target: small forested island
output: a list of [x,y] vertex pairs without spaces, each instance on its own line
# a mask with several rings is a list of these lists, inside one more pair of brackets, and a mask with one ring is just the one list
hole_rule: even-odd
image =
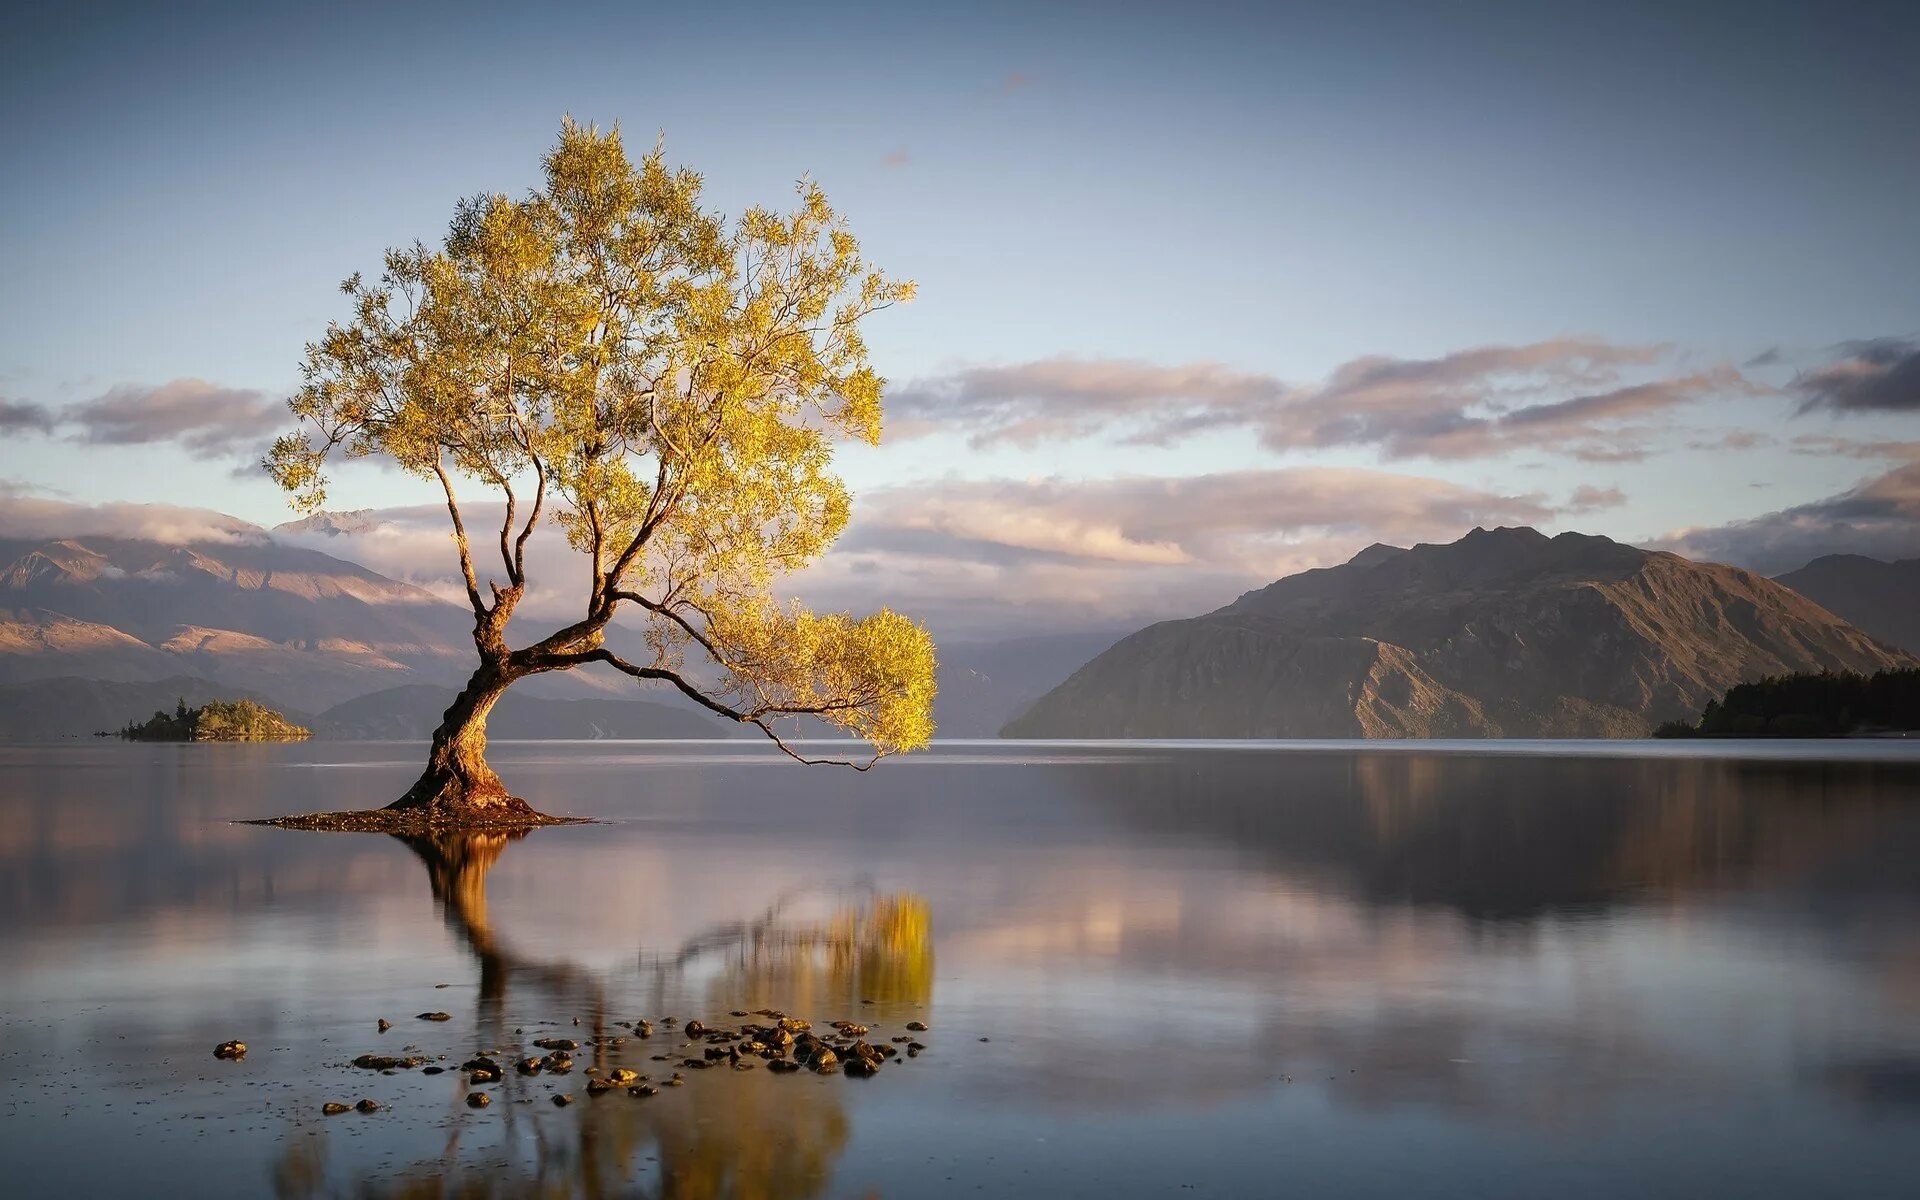
[[1658,738],[1720,737],[1814,738],[1920,732],[1920,667],[1879,672],[1869,676],[1851,673],[1790,674],[1734,686],[1721,701],[1709,701],[1698,722],[1670,721],[1653,731]]
[[288,721],[281,715],[250,699],[229,702],[213,701],[197,708],[188,708],[182,699],[172,714],[156,711],[151,719],[141,724],[130,722],[117,733],[125,740],[217,742],[304,740],[311,736],[311,731]]

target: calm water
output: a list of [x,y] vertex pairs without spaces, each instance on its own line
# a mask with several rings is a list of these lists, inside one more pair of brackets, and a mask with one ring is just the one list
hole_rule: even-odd
[[[513,786],[548,811],[600,815],[611,823],[433,845],[232,825],[233,818],[384,803],[416,770],[418,748],[393,745],[0,747],[0,1174],[8,1194],[881,1196],[1368,1195],[1543,1196],[1912,1196],[1920,1138],[1920,745],[1833,746],[1852,761],[1694,758],[1608,747],[1605,757],[1390,749],[954,745],[862,775],[796,766],[753,746],[498,745],[494,760]],[[924,1019],[929,1052],[868,1080],[707,1070],[654,1098],[585,1097],[585,1076],[508,1076],[485,1111],[466,1108],[461,1075],[376,1074],[345,1065],[365,1051],[466,1056],[548,1035],[626,1034],[612,1022],[667,1015],[713,1020],[762,1006],[872,1023],[879,1038]],[[663,1077],[665,1035],[603,1051],[598,1061]],[[367,1096],[387,1111],[324,1118],[321,1103]],[[211,1047],[231,1037],[251,1045],[244,1063],[215,1062]]]

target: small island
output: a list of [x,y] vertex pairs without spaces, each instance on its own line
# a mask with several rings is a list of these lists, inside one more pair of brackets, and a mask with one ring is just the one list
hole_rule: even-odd
[[1670,721],[1653,730],[1655,738],[1824,738],[1854,736],[1892,736],[1920,731],[1920,667],[1865,674],[1831,672],[1783,675],[1734,686],[1721,701],[1709,701],[1698,722]]
[[120,738],[137,741],[240,742],[245,741],[295,741],[310,738],[311,731],[289,721],[280,714],[252,700],[212,701],[198,708],[189,708],[182,698],[173,714],[156,711],[151,719],[141,724],[130,722],[117,733]]

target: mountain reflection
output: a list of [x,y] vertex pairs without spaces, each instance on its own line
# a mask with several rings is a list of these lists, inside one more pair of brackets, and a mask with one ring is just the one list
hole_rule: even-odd
[[1223,841],[1252,861],[1290,876],[1320,880],[1369,903],[1442,906],[1479,919],[1527,919],[1566,910],[1592,910],[1651,895],[1793,882],[1821,890],[1850,890],[1909,880],[1913,846],[1891,846],[1876,837],[1913,775],[1910,768],[1831,763],[1403,754],[1294,754],[1279,771],[1270,755],[1225,753],[1149,764],[1127,771],[1075,768],[1075,788],[1090,805],[1161,837]]

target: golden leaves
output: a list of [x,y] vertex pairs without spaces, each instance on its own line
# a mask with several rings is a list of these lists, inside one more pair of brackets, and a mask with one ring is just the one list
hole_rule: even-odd
[[752,207],[731,223],[702,209],[702,177],[667,165],[658,146],[634,164],[619,134],[568,119],[544,160],[544,186],[520,200],[488,193],[460,203],[442,246],[390,250],[377,285],[354,276],[343,285],[353,312],[306,349],[305,385],[290,404],[302,430],[280,440],[264,465],[302,508],[324,501],[328,456],[382,454],[417,475],[447,469],[503,490],[531,485],[552,500],[571,544],[594,560],[588,622],[609,620],[619,592],[658,585],[652,615],[662,647],[684,633],[677,620],[708,629],[711,648],[755,707],[764,694],[786,696],[886,750],[923,745],[931,733],[932,645],[923,629],[895,613],[822,617],[773,603],[773,583],[824,553],[845,526],[851,501],[832,464],[836,436],[879,442],[885,381],[872,369],[858,326],[875,311],[912,298],[912,284],[890,279],[863,261],[857,240],[814,181],[800,180],[791,211]]

